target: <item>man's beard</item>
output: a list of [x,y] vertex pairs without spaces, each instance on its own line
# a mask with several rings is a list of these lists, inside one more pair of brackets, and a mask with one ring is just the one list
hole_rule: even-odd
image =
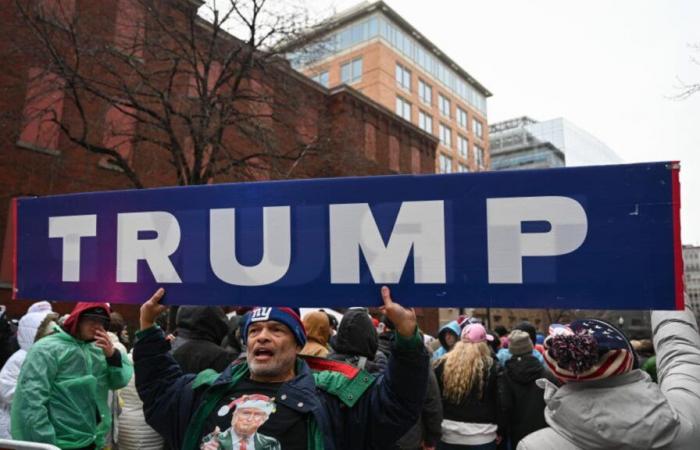
[[271,360],[265,363],[259,363],[255,361],[251,354],[247,358],[249,369],[251,374],[257,377],[272,377],[279,376],[291,366],[292,368],[297,357],[295,352],[285,352],[276,354]]

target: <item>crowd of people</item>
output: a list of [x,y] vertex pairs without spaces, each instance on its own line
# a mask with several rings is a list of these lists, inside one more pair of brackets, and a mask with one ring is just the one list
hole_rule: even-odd
[[294,308],[268,307],[225,309],[213,306],[180,306],[176,311],[160,304],[165,292],[161,289],[142,305],[136,334],[129,334],[129,324],[106,303],[78,303],[70,314],[60,318],[48,301],[33,303],[15,325],[0,311],[0,438],[50,443],[62,449],[229,449],[234,450],[383,449],[412,450],[451,449],[633,449],[652,448],[697,449],[700,443],[700,337],[694,315],[688,311],[652,312],[653,340],[631,340],[612,324],[596,319],[583,319],[538,330],[529,322],[489,330],[478,319],[463,317],[442,326],[434,339],[419,330],[414,312],[393,301],[389,288],[383,287],[381,315],[364,308],[349,308],[338,323],[334,315],[319,309],[301,316]]

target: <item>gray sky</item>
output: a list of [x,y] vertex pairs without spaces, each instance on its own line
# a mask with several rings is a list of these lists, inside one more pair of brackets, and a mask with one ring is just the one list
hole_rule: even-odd
[[[672,100],[681,82],[700,82],[700,66],[691,61],[692,56],[700,60],[700,52],[688,47],[700,43],[700,1],[694,0],[423,0],[387,0],[388,4],[484,85],[495,95],[488,100],[488,117],[490,123],[524,115],[540,120],[564,117],[596,136],[618,153],[625,162],[681,160],[682,223],[682,243],[700,245],[700,93],[684,101]],[[312,14],[320,18],[331,13],[334,7],[339,11],[359,2],[351,0],[307,0]]]

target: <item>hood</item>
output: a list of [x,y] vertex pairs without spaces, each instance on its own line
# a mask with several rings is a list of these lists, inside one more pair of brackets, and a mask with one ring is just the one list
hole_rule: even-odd
[[364,356],[371,360],[374,359],[378,346],[378,339],[376,331],[370,318],[365,310],[349,310],[344,315],[334,340],[333,349],[338,353],[348,355],[355,355]]
[[634,370],[626,374],[596,381],[580,382],[570,382],[559,388],[549,381],[538,380],[538,385],[545,388],[545,420],[558,433],[573,442],[585,443],[584,448],[593,449],[623,448],[629,449],[666,447],[672,443],[679,429],[679,418],[670,406],[657,384],[653,383],[648,375],[640,370]]
[[39,302],[29,307],[27,314],[25,314],[19,321],[17,332],[17,337],[18,343],[21,349],[28,351],[35,341],[38,329],[48,314],[52,313],[51,306],[48,302]]
[[461,333],[461,329],[457,321],[451,321],[439,329],[438,338],[443,348],[447,350],[448,348],[445,341],[445,334],[449,332],[453,332],[457,337],[458,341]]
[[330,337],[331,332],[329,319],[325,312],[315,311],[306,314],[303,319],[304,327],[306,331],[307,339],[314,341],[323,346],[326,346]]
[[93,308],[102,308],[106,310],[108,314],[111,313],[111,309],[107,303],[91,302],[79,302],[63,323],[62,328],[68,333],[74,337],[77,337],[79,317],[86,311]]
[[228,320],[222,308],[215,306],[182,306],[178,309],[176,323],[178,336],[190,339],[195,339],[206,340],[214,343],[220,345],[229,330]]
[[505,369],[509,378],[514,381],[520,384],[528,384],[540,378],[544,377],[543,373],[544,369],[541,363],[531,354],[527,355],[512,356],[505,364]]

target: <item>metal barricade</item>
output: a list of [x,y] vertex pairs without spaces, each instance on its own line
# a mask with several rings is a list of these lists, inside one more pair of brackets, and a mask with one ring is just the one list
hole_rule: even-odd
[[15,450],[60,450],[58,447],[48,444],[32,442],[3,439],[0,439],[0,450],[4,450],[8,449]]

